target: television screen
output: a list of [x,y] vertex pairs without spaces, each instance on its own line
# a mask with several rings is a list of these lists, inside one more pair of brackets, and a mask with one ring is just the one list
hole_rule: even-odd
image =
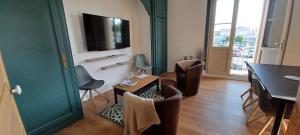
[[130,32],[129,21],[116,18],[100,16],[88,14],[83,13],[83,17],[85,32],[87,46],[87,50],[90,51],[101,51],[106,50],[119,49],[123,48],[130,47]]

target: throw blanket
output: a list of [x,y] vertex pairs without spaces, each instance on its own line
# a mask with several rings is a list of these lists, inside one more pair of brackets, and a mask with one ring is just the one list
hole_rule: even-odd
[[150,127],[155,124],[160,124],[160,120],[155,109],[153,99],[149,99],[140,97],[133,94],[129,92],[125,92],[123,98],[124,100],[123,115],[125,126],[124,131],[124,135],[141,135],[144,131]]
[[197,60],[198,59],[195,59],[191,60],[183,60],[176,63],[179,67],[181,67],[184,71],[188,68],[192,66]]

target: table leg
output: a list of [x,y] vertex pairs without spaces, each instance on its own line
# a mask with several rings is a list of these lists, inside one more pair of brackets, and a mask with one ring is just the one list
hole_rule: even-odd
[[280,103],[279,101],[278,106],[278,108],[277,109],[274,123],[272,131],[272,135],[279,135],[281,123],[284,116],[285,110],[287,103]]
[[117,104],[118,103],[117,94],[114,90],[114,92],[115,104]]

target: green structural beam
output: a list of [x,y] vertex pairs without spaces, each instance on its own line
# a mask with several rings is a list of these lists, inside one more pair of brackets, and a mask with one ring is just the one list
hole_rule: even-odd
[[152,15],[151,10],[151,0],[140,0],[144,6],[146,10],[150,17]]
[[167,0],[140,0],[144,6],[150,17],[151,25],[151,44],[152,70],[152,74],[156,75],[160,75],[166,72],[167,72],[167,4],[168,4]]

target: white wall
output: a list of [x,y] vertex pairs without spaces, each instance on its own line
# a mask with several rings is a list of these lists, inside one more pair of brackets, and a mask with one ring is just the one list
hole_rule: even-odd
[[181,60],[186,56],[201,57],[203,51],[205,35],[206,12],[207,6],[207,0],[169,0],[168,3],[168,70],[173,71],[175,63],[180,60]]
[[[127,65],[117,67],[105,70],[100,70],[101,66],[113,64],[119,62],[125,61],[132,60],[132,56],[137,53],[145,50],[146,47],[150,46],[150,26],[149,21],[150,19],[146,11],[142,5],[139,0],[63,0],[64,7],[66,19],[69,35],[72,51],[74,61],[75,65],[79,64],[84,66],[94,78],[99,79],[105,80],[105,86],[99,90],[103,92],[103,90],[110,90],[111,86],[132,75],[132,62]],[[84,30],[83,24],[82,13],[87,13],[96,15],[114,17],[124,19],[130,21],[131,47],[126,49],[106,51],[94,52],[87,52],[86,45]],[[106,56],[114,54],[121,54],[119,53],[126,54],[126,56],[94,62],[84,62],[85,59]]]
[[[138,7],[139,19],[141,22],[139,23],[140,31],[140,43],[141,41],[140,48],[140,53],[144,53],[145,54],[147,59],[150,65],[151,63],[151,26],[151,21],[149,16],[142,3],[140,2],[138,2],[137,9]],[[139,1],[140,1],[141,0],[136,0]]]
[[290,29],[289,36],[287,43],[286,51],[285,54],[283,64],[286,65],[300,66],[300,59],[299,61],[300,55],[300,37],[299,39],[300,31],[300,2],[299,0],[295,0],[294,7]]

